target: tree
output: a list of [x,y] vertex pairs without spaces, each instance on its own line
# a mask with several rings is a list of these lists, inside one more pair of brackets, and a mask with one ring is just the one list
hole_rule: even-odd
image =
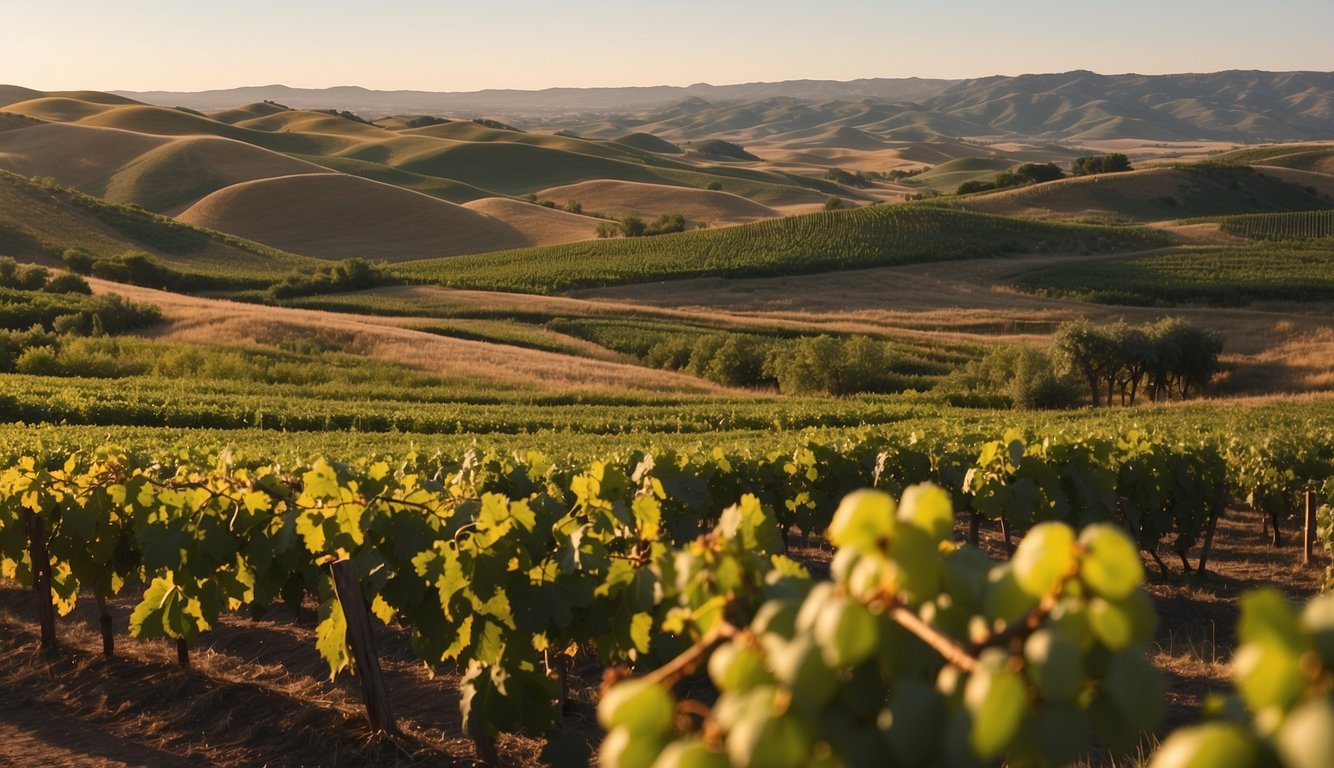
[[836,195],[831,195],[826,198],[823,208],[824,210],[829,211],[839,209],[843,203],[842,199]]
[[1018,167],[1014,172],[1018,176],[1024,177],[1035,183],[1040,183],[1062,179],[1065,175],[1059,167],[1053,163],[1038,164],[1034,163],[1027,163]]
[[685,231],[686,226],[686,222],[683,214],[663,214],[647,225],[644,234],[651,236]]
[[[1052,354],[1058,370],[1073,372],[1082,376],[1088,383],[1092,404],[1096,406],[1102,399],[1100,395],[1102,384],[1109,379],[1114,380],[1116,371],[1120,366],[1116,341],[1104,330],[1093,326],[1085,319],[1063,323],[1055,333]],[[1109,405],[1112,391],[1109,385],[1107,399]]]
[[637,237],[644,236],[647,230],[647,226],[641,218],[634,216],[626,215],[620,221],[620,229],[622,234],[627,237]]
[[1108,153],[1098,156],[1088,156],[1076,158],[1072,163],[1071,169],[1074,176],[1079,176],[1130,171],[1132,167],[1127,156],[1121,153]]

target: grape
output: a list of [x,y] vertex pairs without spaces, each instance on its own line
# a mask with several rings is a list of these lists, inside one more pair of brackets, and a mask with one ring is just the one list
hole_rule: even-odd
[[637,678],[618,683],[604,694],[598,706],[598,722],[606,730],[621,728],[637,737],[649,737],[667,732],[672,726],[675,708],[672,696],[660,685],[647,679]]
[[828,539],[838,548],[848,547],[865,554],[885,551],[893,534],[895,517],[895,502],[888,494],[873,490],[860,490],[845,496],[836,510],[826,532]]
[[1260,754],[1253,738],[1237,725],[1226,723],[1210,723],[1177,731],[1160,745],[1148,768],[1250,768],[1260,763]]
[[820,649],[808,635],[800,635],[795,639],[782,645],[771,652],[770,661],[776,678],[792,692],[797,705],[816,711],[825,705],[833,695],[837,684],[833,671],[825,663]]
[[1260,711],[1272,706],[1285,709],[1290,706],[1301,696],[1307,684],[1298,658],[1274,643],[1246,643],[1235,653],[1233,660],[1233,673],[1238,689],[1253,710]]
[[661,735],[646,736],[634,734],[624,727],[618,727],[610,730],[599,748],[599,765],[608,768],[651,768],[658,757],[665,747],[665,741]]
[[1307,702],[1291,712],[1282,725],[1275,739],[1276,748],[1288,768],[1327,768],[1334,765],[1334,707],[1327,697]]
[[1030,636],[1024,644],[1025,669],[1029,680],[1034,683],[1048,700],[1071,701],[1078,695],[1082,687],[1084,675],[1080,650],[1073,640],[1048,629],[1042,629]]
[[1112,650],[1122,650],[1135,645],[1143,645],[1151,640],[1157,620],[1156,613],[1148,597],[1141,592],[1134,592],[1125,600],[1113,601],[1095,598],[1089,602],[1086,612],[1089,627],[1100,642]]
[[939,593],[942,573],[941,558],[936,541],[915,526],[900,524],[891,553],[892,563],[897,567],[898,588],[910,603],[919,603],[932,597]]
[[796,630],[796,620],[800,607],[799,603],[788,600],[769,600],[760,607],[752,621],[750,627],[753,632],[760,635],[767,633],[772,633],[785,636],[791,636]]
[[950,494],[940,487],[930,484],[921,484],[907,487],[902,495],[898,512],[899,519],[915,526],[930,537],[935,542],[948,540],[952,537],[954,525],[954,516]]
[[744,768],[802,768],[808,765],[812,742],[812,738],[804,723],[791,713],[775,716],[766,710],[751,712],[729,731],[726,738],[726,750],[733,766]]
[[1075,535],[1071,528],[1064,523],[1040,523],[1027,533],[1016,549],[1011,560],[1015,581],[1029,595],[1040,598],[1052,592],[1060,581],[1069,571],[1075,557],[1074,548]]
[[1144,581],[1144,572],[1138,549],[1123,530],[1110,524],[1099,523],[1085,527],[1078,540],[1085,550],[1080,570],[1081,579],[1096,593],[1110,599],[1120,599],[1128,596]]
[[708,671],[711,679],[720,690],[745,690],[756,686],[774,682],[773,678],[766,668],[763,655],[758,648],[734,641],[722,645],[713,652],[708,661]]
[[1314,598],[1308,603],[1301,616],[1301,623],[1304,629],[1312,634],[1316,651],[1326,667],[1334,667],[1334,592],[1327,592]]
[[1027,706],[1027,692],[1024,685],[1017,676],[1010,672],[990,669],[984,667],[970,676],[964,690],[964,702],[973,720],[968,742],[976,754],[984,759],[991,759],[999,755],[1014,736],[1020,724]]
[[990,585],[984,601],[986,614],[989,619],[1009,624],[1023,617],[1038,605],[1039,599],[1020,587],[1009,564],[1003,564],[993,569],[990,575]]
[[835,598],[824,605],[814,625],[814,637],[821,650],[825,663],[834,668],[850,667],[860,663],[874,653],[877,645],[877,621],[864,605],[845,597]]
[[685,740],[675,742],[667,746],[652,764],[650,768],[729,768],[730,763],[725,755],[709,748],[698,740]]

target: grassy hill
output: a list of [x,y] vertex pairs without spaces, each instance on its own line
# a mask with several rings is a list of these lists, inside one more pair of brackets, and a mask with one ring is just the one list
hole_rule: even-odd
[[1284,167],[1330,174],[1334,174],[1334,144],[1315,145],[1287,144],[1266,147],[1242,149],[1216,156],[1209,162],[1237,165],[1260,165]]
[[543,293],[579,288],[703,276],[752,276],[797,274],[954,259],[995,257],[1016,252],[1071,252],[1085,250],[1133,250],[1164,244],[1166,238],[1149,230],[1034,222],[924,206],[877,206],[848,211],[838,211],[783,218],[729,228],[643,238],[619,239],[407,263],[395,270],[407,278],[461,287]]
[[942,194],[951,194],[962,184],[969,181],[992,181],[996,174],[1009,169],[1015,164],[1011,161],[999,158],[969,157],[947,161],[905,181],[912,186],[921,187]]
[[132,203],[160,213],[176,213],[215,191],[243,182],[279,176],[327,172],[319,166],[238,141],[208,136],[175,139],[142,155],[101,180],[82,186],[83,191],[115,202]]
[[964,209],[1000,215],[1051,218],[1094,218],[1145,222],[1185,218],[1252,213],[1317,210],[1334,207],[1334,203],[1300,185],[1284,181],[1246,166],[1207,165],[1150,168],[1138,171],[1073,178],[964,198],[950,204]]
[[81,248],[98,257],[109,257],[135,251],[148,253],[177,271],[238,287],[266,285],[298,268],[311,268],[318,262],[224,234],[203,230],[139,209],[106,202],[78,192],[53,185],[40,184],[8,172],[0,171],[0,255],[58,265],[60,253],[69,248]]
[[180,221],[228,232],[308,256],[330,259],[360,258],[389,261],[482,252],[524,246],[531,241],[502,221],[430,196],[344,174],[318,173],[269,178],[232,185],[206,197],[179,215]]
[[[604,179],[703,189],[723,183],[728,191],[767,204],[806,204],[819,202],[827,184],[801,176],[743,167],[728,168],[671,157],[672,145],[645,134],[630,142],[586,140],[572,135],[518,131],[492,121],[453,120],[414,127],[400,120],[391,128],[324,111],[301,110],[260,102],[210,115],[138,103],[121,97],[91,93],[47,94],[23,89],[0,91],[0,109],[84,132],[97,140],[82,147],[78,169],[58,162],[72,155],[67,145],[21,147],[0,161],[15,171],[34,173],[25,166],[52,166],[59,172],[47,173],[62,183],[87,187],[89,192],[166,211],[181,210],[199,198],[232,183],[312,171],[278,163],[269,172],[234,155],[213,160],[205,153],[174,148],[154,157],[140,157],[171,139],[196,136],[229,139],[333,170],[399,186],[455,203],[500,195],[523,196],[550,187]],[[112,151],[113,136],[136,138],[134,150]]]
[[726,192],[612,180],[596,180],[546,189],[538,193],[539,197],[562,203],[572,200],[579,201],[585,210],[603,212],[614,215],[633,215],[647,217],[679,213],[691,222],[735,222],[777,217],[780,212],[743,197]]

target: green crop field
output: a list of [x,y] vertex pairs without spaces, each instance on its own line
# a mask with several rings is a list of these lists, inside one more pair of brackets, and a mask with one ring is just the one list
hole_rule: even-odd
[[1144,256],[1093,259],[1065,262],[1027,272],[1014,280],[1021,289],[1040,294],[1076,298],[1090,302],[1154,306],[1192,304],[1238,306],[1257,301],[1334,302],[1334,245],[1317,241],[1309,246],[1286,243],[1227,249],[1202,249]]
[[1255,240],[1300,240],[1334,238],[1334,210],[1285,213],[1261,214],[1226,217],[1219,220],[1220,230],[1237,236]]
[[576,288],[706,276],[758,276],[798,274],[960,259],[1000,257],[1012,253],[1138,250],[1166,244],[1165,236],[1143,229],[1032,222],[923,206],[874,206],[852,211],[835,211],[785,218],[717,230],[640,238],[630,238],[402,263],[394,267],[394,272],[406,278],[456,287],[546,293]]

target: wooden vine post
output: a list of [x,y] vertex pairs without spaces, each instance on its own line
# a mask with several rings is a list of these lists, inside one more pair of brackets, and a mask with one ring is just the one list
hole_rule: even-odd
[[1211,550],[1212,544],[1218,521],[1224,511],[1228,497],[1229,489],[1226,482],[1219,485],[1218,497],[1206,528],[1204,541],[1198,565],[1197,574],[1202,577],[1206,571],[1207,560]]
[[1306,490],[1304,497],[1305,522],[1303,542],[1303,565],[1309,565],[1313,554],[1313,547],[1317,532],[1316,495],[1312,490]]
[[105,597],[99,594],[96,598],[98,604],[104,656],[109,657],[114,656],[114,644],[113,621],[108,609]]
[[42,652],[53,653],[57,647],[55,628],[55,615],[51,589],[51,571],[50,558],[47,550],[44,525],[41,517],[29,509],[27,518],[29,533],[29,551],[33,574],[33,588],[39,617]]
[[374,644],[369,614],[362,596],[353,566],[349,559],[341,559],[330,563],[329,568],[333,579],[336,595],[344,614],[346,625],[346,641],[351,650],[368,719],[373,730],[380,733],[395,734],[397,730]]

